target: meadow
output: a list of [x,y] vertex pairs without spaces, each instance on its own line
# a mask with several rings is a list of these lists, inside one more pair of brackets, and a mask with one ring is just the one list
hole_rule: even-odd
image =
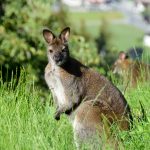
[[144,34],[144,32],[140,29],[128,24],[126,24],[120,21],[124,20],[124,16],[119,12],[115,11],[110,11],[106,12],[100,12],[102,13],[96,12],[73,12],[68,15],[69,18],[72,23],[80,30],[80,28],[84,23],[86,31],[90,34],[91,38],[95,38],[99,36],[101,29],[101,24],[103,20],[103,19],[107,21],[107,29],[109,33],[110,31],[111,36],[110,41],[112,48],[116,49],[118,51],[126,50],[127,49],[136,46],[142,46],[142,38]]
[[[44,98],[40,96],[40,88],[34,85],[34,81],[28,80],[29,74],[24,73],[23,71],[18,84],[14,89],[15,79],[12,79],[11,82],[7,83],[0,82],[0,119],[0,150],[34,150],[32,149],[40,150],[71,150],[76,149],[73,139],[73,133],[71,124],[69,120],[66,115],[62,116],[60,121],[56,121],[53,116],[54,114],[55,108],[52,101],[52,97],[48,89]],[[133,128],[129,131],[116,131],[115,134],[117,137],[121,138],[125,149],[130,150],[146,150],[150,149],[150,142],[149,144],[150,136],[150,109],[149,111],[150,103],[150,97],[149,82],[144,84],[139,84],[137,88],[126,91],[125,96],[129,104],[130,104],[134,120]],[[142,117],[141,109],[139,101],[141,101],[147,116],[147,121],[143,120],[139,121],[139,118]]]

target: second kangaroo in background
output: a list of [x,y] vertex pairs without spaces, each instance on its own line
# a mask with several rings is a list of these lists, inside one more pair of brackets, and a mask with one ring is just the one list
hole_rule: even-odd
[[[51,30],[45,29],[43,31],[43,35],[48,47],[47,48],[48,63],[45,69],[45,79],[52,93],[55,103],[57,107],[55,115],[55,119],[59,120],[61,114],[65,113],[72,119],[72,123],[74,131],[74,136],[78,149],[84,143],[86,143],[98,134],[100,137],[104,131],[106,123],[104,120],[104,116],[107,121],[107,127],[113,124],[114,122],[118,124],[119,128],[123,130],[128,130],[130,127],[130,121],[132,118],[129,106],[127,102],[121,92],[108,80],[104,76],[89,68],[85,66],[75,59],[70,56],[69,51],[69,47],[68,43],[70,32],[70,28],[68,27],[61,31],[60,36],[55,36]],[[91,142],[94,149],[98,149],[100,142],[103,146],[102,142],[94,140]]]
[[146,81],[150,80],[150,65],[142,63],[142,62],[130,59],[125,52],[124,53],[123,51],[119,53],[119,57],[118,58],[115,62],[112,68],[114,74],[120,74],[118,75],[122,76],[123,81],[127,83],[128,82],[130,87],[136,87],[138,82]]

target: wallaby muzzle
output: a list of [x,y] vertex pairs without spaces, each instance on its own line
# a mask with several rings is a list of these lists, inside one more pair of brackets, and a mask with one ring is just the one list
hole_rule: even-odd
[[64,64],[65,63],[67,59],[65,54],[62,53],[58,53],[54,55],[53,58],[56,64],[56,65],[60,66]]

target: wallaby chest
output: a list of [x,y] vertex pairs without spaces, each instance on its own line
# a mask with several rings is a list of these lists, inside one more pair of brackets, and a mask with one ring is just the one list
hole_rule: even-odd
[[55,96],[56,97],[58,105],[72,105],[72,103],[75,103],[79,101],[80,100],[80,96],[83,91],[81,79],[75,76],[70,74],[62,69],[55,67],[50,69],[48,64],[45,70],[45,79],[53,95],[53,96],[55,100]]
[[62,81],[61,74],[60,76],[60,71],[57,67],[51,68],[50,67],[49,65],[48,65],[45,70],[45,79],[52,93],[55,100],[56,102],[57,100],[58,105],[64,105],[66,102],[66,98],[64,85]]

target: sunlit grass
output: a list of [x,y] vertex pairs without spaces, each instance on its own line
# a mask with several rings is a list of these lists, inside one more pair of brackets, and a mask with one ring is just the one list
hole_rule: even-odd
[[[34,83],[35,82],[21,79],[16,89],[12,89],[12,82],[6,84],[1,82],[0,87],[0,149],[5,150],[15,150],[13,149],[21,150],[19,149],[32,150],[34,149],[39,150],[71,150],[75,149],[75,145],[73,139],[73,133],[71,124],[68,118],[64,115],[62,116],[60,121],[56,121],[53,116],[55,109],[51,103],[52,99],[48,89],[46,95],[46,104],[43,104],[39,95],[40,89],[34,86]],[[150,105],[150,95],[149,84],[142,84],[144,85],[139,85],[137,89],[133,89],[129,91],[125,95],[131,107],[133,113],[134,119],[134,125],[132,130],[127,132],[117,132],[117,135],[122,138],[123,146],[124,144],[125,149],[131,150],[136,149],[150,149],[149,139],[150,131],[149,124],[150,117],[150,113],[149,109]],[[148,122],[138,122],[136,117],[141,115],[141,111],[139,103],[139,99],[141,101],[147,114]]]
[[80,28],[84,23],[86,31],[92,36],[90,37],[94,39],[97,38],[99,36],[101,24],[102,20],[105,19],[108,21],[108,31],[109,31],[111,35],[110,39],[110,43],[112,48],[118,51],[126,50],[130,48],[133,48],[139,46],[143,46],[143,41],[144,31],[133,26],[129,24],[120,23],[122,22],[120,21],[124,19],[124,17],[121,13],[116,11],[104,12],[98,11],[100,12],[70,12],[69,14],[70,22],[74,25],[76,29],[80,30]]
[[91,11],[89,12],[69,12],[68,17],[69,15],[70,22],[73,24],[75,28],[79,30],[81,28],[79,27],[83,25],[83,23],[84,23],[87,30],[91,35],[93,37],[94,37],[98,36],[99,32],[100,26],[102,19],[106,19],[110,22],[116,20],[122,19],[123,17],[123,16],[120,12],[114,11],[108,11],[104,12],[100,11]]
[[110,20],[119,19],[123,18],[123,16],[120,12],[114,11],[106,11],[108,12],[104,11],[105,12],[99,11],[90,11],[92,12],[88,11],[90,12],[70,12],[69,16],[70,16],[71,21],[79,20],[77,21],[79,21],[83,19],[86,21],[94,21],[98,20],[97,21],[101,19],[106,18]]
[[49,149],[58,150],[62,148],[67,149],[71,149],[74,147],[72,138],[72,129],[67,119],[61,118],[60,122],[55,121],[53,117],[54,107],[50,106],[51,95],[47,95],[46,102],[44,106],[39,95],[40,89],[35,88],[32,81],[21,81],[14,91],[9,84],[1,84],[0,89],[0,145],[0,149],[5,150],[23,149],[30,150],[37,149],[42,150]]
[[111,43],[113,47],[117,49],[119,51],[125,51],[126,49],[133,48],[139,46],[141,47],[143,44],[143,40],[144,32],[141,30],[133,26],[125,24],[111,24],[109,29],[112,35],[111,39]]

